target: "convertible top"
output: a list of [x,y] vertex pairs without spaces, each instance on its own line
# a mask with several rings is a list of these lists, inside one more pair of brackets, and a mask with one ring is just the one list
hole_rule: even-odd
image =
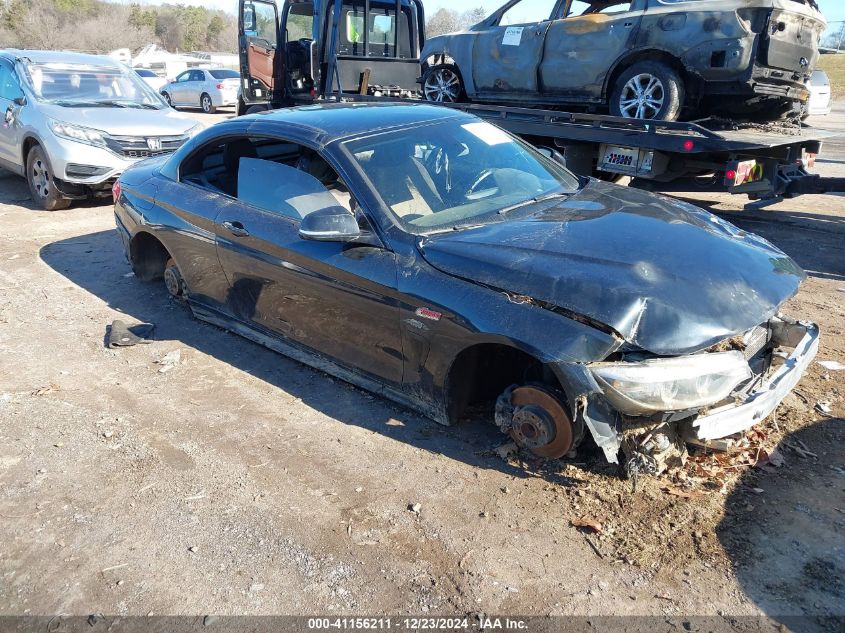
[[275,122],[296,128],[303,132],[308,130],[313,139],[325,144],[338,140],[399,128],[412,127],[438,121],[460,118],[465,118],[469,122],[478,120],[474,117],[459,111],[422,103],[333,103],[267,111],[239,118],[257,123],[266,123]]

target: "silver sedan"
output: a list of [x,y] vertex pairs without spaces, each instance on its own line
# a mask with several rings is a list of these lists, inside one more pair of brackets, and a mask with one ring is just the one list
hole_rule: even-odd
[[237,105],[240,79],[237,71],[219,68],[217,69],[190,69],[183,72],[172,81],[161,87],[160,91],[165,100],[173,107],[183,107],[200,108],[206,113],[214,113],[218,107]]

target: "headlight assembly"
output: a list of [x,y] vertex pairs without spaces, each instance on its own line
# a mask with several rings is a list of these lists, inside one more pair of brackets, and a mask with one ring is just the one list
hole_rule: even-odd
[[590,370],[603,390],[606,398],[619,412],[630,415],[639,416],[662,412],[694,409],[714,404],[729,396],[736,386],[752,377],[752,372],[741,352],[733,351],[721,353],[707,353],[681,357],[653,359],[637,362],[620,362],[598,363],[589,366]]
[[96,129],[65,123],[58,121],[50,120],[50,128],[55,135],[59,137],[101,147],[106,147],[106,134]]

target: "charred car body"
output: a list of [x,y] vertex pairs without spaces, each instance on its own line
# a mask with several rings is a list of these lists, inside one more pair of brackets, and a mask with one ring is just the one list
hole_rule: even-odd
[[591,435],[612,463],[625,448],[630,471],[657,471],[684,439],[707,441],[737,433],[764,419],[798,381],[818,348],[817,326],[778,315],[781,305],[796,292],[805,275],[791,259],[769,243],[689,204],[576,176],[530,146],[478,118],[449,109],[424,105],[334,105],[297,108],[243,117],[216,125],[167,158],[149,160],[124,173],[115,192],[115,222],[136,275],[144,281],[163,277],[171,294],[186,299],[195,315],[419,411],[444,425],[459,421],[470,405],[487,402],[500,429],[540,456],[561,457]]
[[[424,66],[423,91],[428,100],[441,101],[471,100],[502,103],[608,106],[612,115],[638,118],[672,120],[706,105],[709,113],[717,106],[729,114],[758,112],[772,118],[808,101],[806,85],[818,61],[820,37],[827,25],[814,0],[590,0],[549,0],[545,3],[512,0],[479,24],[463,32],[429,38],[421,54]],[[540,15],[519,8],[527,4]]]

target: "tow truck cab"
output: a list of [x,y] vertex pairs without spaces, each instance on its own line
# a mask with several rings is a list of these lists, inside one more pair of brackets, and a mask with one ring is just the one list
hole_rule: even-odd
[[278,107],[306,102],[329,93],[339,92],[400,97],[417,94],[420,71],[420,53],[425,37],[423,0],[284,0],[280,12],[275,0],[239,0],[239,49],[242,97],[239,106],[239,114],[255,108]]

